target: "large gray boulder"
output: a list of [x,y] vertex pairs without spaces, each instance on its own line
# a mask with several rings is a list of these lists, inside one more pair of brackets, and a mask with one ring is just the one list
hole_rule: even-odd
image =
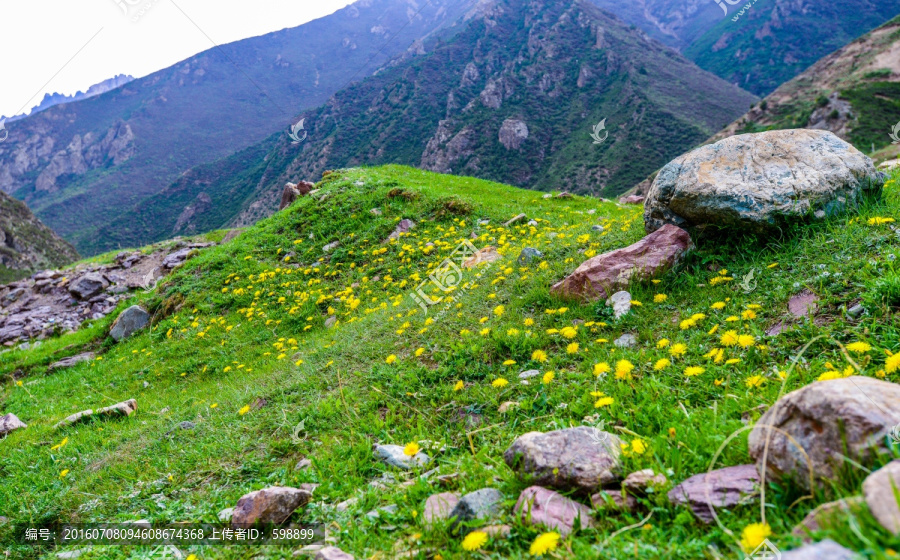
[[95,272],[89,272],[71,282],[67,290],[79,300],[87,300],[97,295],[110,284],[103,275]]
[[536,485],[588,495],[596,491],[602,486],[617,480],[621,465],[621,440],[614,435],[586,425],[544,433],[530,432],[518,437],[503,455],[508,466],[522,477]]
[[118,342],[130,336],[135,332],[145,327],[150,322],[150,315],[143,309],[139,306],[132,306],[121,313],[112,326],[110,330],[110,336]]
[[652,232],[669,223],[686,228],[710,226],[733,227],[760,232],[772,231],[782,225],[812,216],[823,217],[840,213],[853,208],[867,190],[879,190],[883,183],[883,175],[877,171],[870,158],[829,131],[798,129],[738,135],[696,149],[672,161],[660,171],[647,196],[644,215],[646,231]]
[[764,472],[763,458],[767,438],[769,439],[766,463],[769,480],[790,476],[804,490],[810,490],[810,467],[814,479],[834,479],[840,471],[853,461],[869,468],[878,454],[888,454],[887,443],[890,430],[900,422],[900,385],[865,376],[853,376],[845,378],[815,382],[782,397],[760,418],[748,438],[749,452],[756,462],[759,473]]

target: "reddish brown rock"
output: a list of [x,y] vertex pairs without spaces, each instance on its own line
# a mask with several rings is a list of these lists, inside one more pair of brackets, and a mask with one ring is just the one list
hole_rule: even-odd
[[620,454],[622,441],[616,436],[587,425],[544,433],[531,431],[517,438],[504,454],[504,459],[508,466],[522,478],[536,484],[566,491],[574,491],[586,495],[596,491],[602,486],[615,481],[621,466]]
[[297,199],[308,194],[314,187],[314,184],[302,180],[299,184],[287,183],[283,191],[281,201],[279,206],[279,210],[286,208],[293,204]]
[[584,528],[593,526],[594,522],[591,516],[591,509],[556,492],[539,486],[532,486],[522,491],[513,512],[522,519],[525,523],[533,525],[541,525],[549,529],[558,531],[562,536],[566,536],[576,528]]
[[628,286],[630,282],[647,280],[659,275],[672,268],[693,245],[689,233],[673,225],[665,225],[631,246],[596,256],[584,262],[570,275],[552,287],[552,292],[560,296],[590,300],[606,299],[612,294]]
[[646,197],[638,195],[631,195],[619,199],[622,204],[643,204]]
[[634,496],[615,490],[605,490],[591,496],[591,502],[594,508],[604,510],[633,510],[637,508],[638,504],[637,500]]
[[354,560],[354,557],[350,554],[345,552],[338,548],[331,546],[322,548],[318,551],[315,557],[315,560]]
[[669,500],[674,504],[683,504],[688,505],[699,519],[707,523],[713,522],[713,508],[717,509],[731,507],[752,499],[758,492],[760,481],[759,475],[754,465],[742,465],[717,470],[707,473],[702,473],[689,478],[671,490],[668,494]]
[[900,509],[896,495],[900,489],[900,460],[894,460],[868,476],[865,480],[862,487],[865,501],[869,510],[882,526],[896,536],[900,533]]
[[645,493],[650,488],[655,490],[664,486],[668,483],[666,476],[660,473],[656,473],[651,469],[645,469],[643,470],[634,472],[628,475],[623,481],[622,486],[625,490],[634,493]]
[[[849,462],[869,467],[874,466],[877,455],[889,453],[886,443],[893,427],[900,423],[900,385],[866,376],[854,376],[845,378],[814,382],[782,397],[761,417],[748,437],[749,454],[757,463],[758,471],[763,472],[763,456],[768,438],[768,452],[765,459],[769,480],[791,478],[803,490],[810,490],[810,470],[814,479],[834,479]],[[768,425],[779,430],[767,430]]]
[[451,513],[459,502],[459,495],[451,492],[446,492],[432,495],[426,500],[423,512],[423,517],[426,525],[432,524],[436,521],[444,520],[449,518]]
[[236,527],[245,527],[258,523],[269,523],[280,524],[287,520],[297,508],[308,503],[312,496],[310,492],[296,488],[275,486],[249,493],[241,497],[234,509],[232,517],[232,525]]
[[805,290],[789,299],[788,306],[789,312],[794,316],[800,318],[805,317],[816,312],[818,298],[815,294],[808,290]]

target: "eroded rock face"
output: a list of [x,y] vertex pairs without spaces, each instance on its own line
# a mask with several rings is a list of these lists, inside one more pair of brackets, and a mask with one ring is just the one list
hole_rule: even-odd
[[647,196],[644,217],[646,230],[652,233],[667,223],[686,228],[713,226],[733,227],[760,232],[775,230],[782,225],[809,217],[820,211],[822,216],[834,215],[853,208],[866,192],[880,189],[884,177],[877,172],[871,160],[854,147],[828,131],[797,129],[738,135],[696,149],[672,161],[660,171]]
[[499,133],[499,142],[508,150],[518,150],[524,142],[529,136],[529,130],[527,125],[524,121],[516,119],[506,119],[502,124]]
[[759,475],[754,465],[742,465],[715,470],[709,473],[702,473],[691,477],[675,487],[668,494],[669,500],[674,504],[683,504],[688,505],[696,516],[706,523],[713,523],[713,510],[731,507],[752,499],[758,493],[760,481]]
[[[900,423],[900,388],[897,384],[862,376],[854,376],[846,378],[815,382],[782,397],[760,418],[748,439],[750,455],[757,461],[757,467],[761,473],[764,467],[762,463],[767,433],[771,433],[767,457],[768,477],[775,479],[790,477],[803,489],[810,490],[810,466],[814,479],[833,479],[846,462],[845,456],[865,466],[870,466],[876,453],[886,453],[886,438],[892,427]],[[764,426],[773,426],[783,431],[769,430]],[[789,439],[787,435],[794,439],[802,450]]]
[[530,432],[518,437],[504,454],[504,460],[519,476],[541,486],[587,494],[597,491],[602,486],[616,480],[621,467],[620,457],[621,441],[617,436],[592,427],[581,426],[546,433]]
[[297,508],[308,503],[311,499],[311,493],[302,489],[275,486],[249,493],[240,498],[235,507],[232,516],[232,526],[239,527],[245,527],[258,523],[267,523],[280,524],[286,521]]
[[577,528],[586,528],[594,525],[591,509],[554,491],[538,486],[532,486],[522,491],[516,504],[514,510],[515,515],[521,518],[527,524],[543,526],[550,530],[554,530],[565,536]]
[[551,291],[559,296],[592,300],[605,299],[615,292],[627,287],[632,281],[644,281],[660,275],[675,266],[693,245],[689,234],[680,228],[670,225],[665,225],[631,246],[596,256],[584,262],[570,275],[553,286]]

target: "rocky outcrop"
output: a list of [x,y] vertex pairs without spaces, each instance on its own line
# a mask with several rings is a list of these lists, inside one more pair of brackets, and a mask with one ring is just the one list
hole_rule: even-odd
[[715,470],[709,473],[702,473],[691,477],[675,487],[668,494],[669,500],[674,504],[681,504],[688,505],[696,516],[705,523],[713,523],[713,511],[723,508],[729,508],[752,499],[758,494],[760,481],[760,477],[753,465],[742,465]]
[[506,119],[502,124],[499,133],[499,142],[508,150],[518,150],[524,142],[529,136],[529,129],[527,125],[524,121],[516,119]]
[[287,183],[284,188],[279,206],[279,210],[286,208],[293,204],[297,199],[310,193],[315,188],[315,184],[305,181],[301,181],[298,183]]
[[148,252],[124,252],[119,254],[113,263],[105,264],[87,263],[65,271],[47,270],[34,275],[29,278],[0,287],[0,345],[12,346],[21,341],[44,338],[60,332],[77,330],[84,321],[100,319],[110,313],[134,291],[154,288],[158,280],[182,264],[199,250],[213,245],[209,243],[190,243],[180,240],[173,244],[163,244]]
[[0,278],[12,274],[14,278],[26,276],[29,272],[44,268],[65,265],[79,258],[75,249],[68,243],[62,239],[35,217],[24,203],[12,198],[0,190]]
[[456,163],[461,160],[466,160],[474,154],[474,148],[477,143],[475,131],[469,127],[465,127],[456,132],[456,122],[450,119],[440,121],[434,135],[428,142],[422,155],[420,167],[427,170],[442,173],[453,173],[455,169],[460,172],[460,166]]
[[605,299],[615,292],[626,287],[633,281],[644,281],[660,275],[675,266],[693,245],[689,234],[680,228],[667,224],[631,246],[596,256],[584,262],[570,275],[553,286],[551,291],[561,297],[576,298],[591,300]]
[[504,454],[505,463],[521,478],[540,486],[587,494],[597,491],[602,486],[616,480],[620,469],[621,440],[614,435],[586,425],[544,433],[531,431],[517,438]]
[[309,503],[312,497],[311,493],[305,490],[296,488],[275,486],[249,493],[241,497],[237,503],[232,514],[231,522],[233,527],[248,527],[258,523],[264,523],[280,524],[286,521],[297,508]]
[[888,453],[886,442],[891,429],[900,422],[900,385],[868,377],[854,376],[846,378],[815,382],[782,397],[761,417],[748,437],[750,455],[756,461],[759,472],[766,468],[770,479],[792,478],[802,489],[810,490],[810,470],[814,481],[835,478],[847,464],[849,460],[868,467],[879,453]]
[[699,148],[672,161],[659,172],[647,196],[644,215],[646,231],[653,232],[668,223],[685,228],[731,227],[764,233],[806,218],[835,215],[854,208],[866,193],[879,190],[884,180],[868,157],[830,132],[800,129],[772,131],[734,136]]
[[110,162],[114,165],[121,165],[135,154],[134,134],[129,124],[121,121],[113,125],[101,139],[90,132],[83,135],[75,134],[65,149],[54,153],[35,180],[35,187],[38,191],[55,192],[58,188],[57,179],[64,175],[82,175],[91,170],[96,169]]

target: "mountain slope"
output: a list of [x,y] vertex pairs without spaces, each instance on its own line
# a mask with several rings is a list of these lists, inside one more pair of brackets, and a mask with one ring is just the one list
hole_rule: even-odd
[[718,0],[591,0],[596,4],[643,30],[652,37],[676,48],[701,67],[757,95],[765,95],[804,70],[816,61],[900,13],[900,0],[835,0],[824,2],[817,0],[749,0],[745,2]]
[[728,15],[684,50],[684,54],[703,68],[758,95],[766,95],[807,68],[821,58],[900,14],[900,0],[831,0],[824,2],[817,0],[757,0],[729,7]]
[[[699,69],[681,56],[585,1],[547,2],[498,2],[451,37],[438,40],[427,55],[414,57],[336,94],[326,105],[303,114],[309,137],[299,146],[283,135],[270,138],[265,145],[190,172],[160,194],[101,231],[104,247],[172,236],[176,219],[197,199],[183,228],[196,221],[195,231],[230,225],[247,225],[275,210],[284,182],[318,178],[326,169],[397,162],[440,172],[470,175],[536,189],[612,195],[627,189],[661,165],[707,137],[749,107],[754,97]],[[602,144],[595,144],[590,133],[601,120],[605,125]],[[229,211],[235,221],[220,221]],[[195,209],[208,208],[208,216]]]
[[91,253],[97,228],[112,221],[125,210],[168,185],[188,168],[229,155],[293,124],[296,113],[321,104],[351,80],[363,78],[437,28],[454,23],[471,5],[470,0],[432,0],[424,5],[413,0],[362,0],[335,13],[304,25],[210,49],[179,63],[95,98],[53,107],[8,125],[9,139],[0,145],[0,189],[28,202],[37,215],[86,253]]
[[866,153],[890,147],[892,127],[900,121],[900,17],[895,19],[824,58],[800,75],[780,87],[745,115],[714,136],[713,141],[735,134],[771,129],[804,127],[830,130]]
[[[141,293],[120,307],[141,304],[155,317],[151,326],[116,344],[106,335],[115,314],[35,347],[0,353],[0,388],[0,415],[14,414],[26,425],[0,441],[0,503],[9,522],[0,524],[0,547],[11,560],[58,560],[59,556],[117,560],[162,557],[159,545],[28,543],[22,530],[55,524],[134,523],[179,527],[216,523],[247,493],[273,486],[314,488],[312,502],[284,515],[285,528],[316,527],[314,540],[267,545],[178,542],[179,553],[208,560],[287,559],[303,545],[333,545],[359,559],[552,559],[655,560],[748,557],[753,529],[766,522],[771,542],[784,553],[806,540],[791,530],[816,506],[860,494],[861,480],[892,456],[870,457],[840,472],[847,475],[808,496],[791,483],[766,481],[766,491],[717,509],[719,526],[702,522],[687,504],[672,503],[667,496],[677,484],[714,469],[751,464],[746,432],[783,395],[837,374],[900,382],[898,310],[900,240],[881,219],[900,218],[899,173],[885,185],[885,201],[863,207],[860,214],[817,221],[767,245],[699,238],[679,269],[628,289],[637,306],[616,321],[607,305],[557,299],[548,288],[590,256],[623,247],[644,237],[640,209],[583,197],[542,199],[538,193],[473,179],[392,166],[340,171],[317,185],[326,199],[303,198],[224,245],[202,250],[150,293]],[[514,505],[526,487],[549,483],[515,475],[502,457],[513,441],[527,432],[593,425],[622,439],[621,476],[650,468],[666,477],[646,493],[633,490],[624,512],[562,488],[592,526],[563,535],[556,550],[539,557],[529,553],[537,536],[552,529],[532,525]],[[490,487],[503,497],[491,517],[474,523],[495,528],[476,553],[463,547],[465,534],[445,520],[429,523],[425,500],[439,492],[467,493]],[[868,560],[888,560],[898,538],[856,505],[814,532],[812,539],[832,539]],[[372,446],[418,444],[432,459],[427,466],[403,472],[379,460]],[[130,417],[100,418],[58,429],[56,423],[77,411],[108,406],[134,398],[138,408]],[[441,275],[465,258],[455,252],[463,242],[496,249],[498,261]],[[577,443],[563,449],[534,442],[562,465],[598,456]],[[862,414],[859,394],[837,392],[849,397],[835,408],[835,422],[853,412],[885,424],[894,412]],[[819,298],[813,317],[797,317],[793,295]],[[54,370],[50,364],[90,350],[97,358]],[[411,296],[416,290],[448,299],[422,310]],[[402,218],[418,224],[396,240],[385,241]],[[526,246],[544,253],[530,262],[516,262]],[[535,221],[501,225],[520,212]],[[634,345],[613,344],[625,332],[634,336]],[[866,311],[858,316],[846,311],[861,299]],[[780,335],[764,334],[777,324]]]
[[26,276],[33,271],[66,265],[79,258],[74,248],[37,219],[23,202],[14,199],[0,191],[0,282],[6,282]]

